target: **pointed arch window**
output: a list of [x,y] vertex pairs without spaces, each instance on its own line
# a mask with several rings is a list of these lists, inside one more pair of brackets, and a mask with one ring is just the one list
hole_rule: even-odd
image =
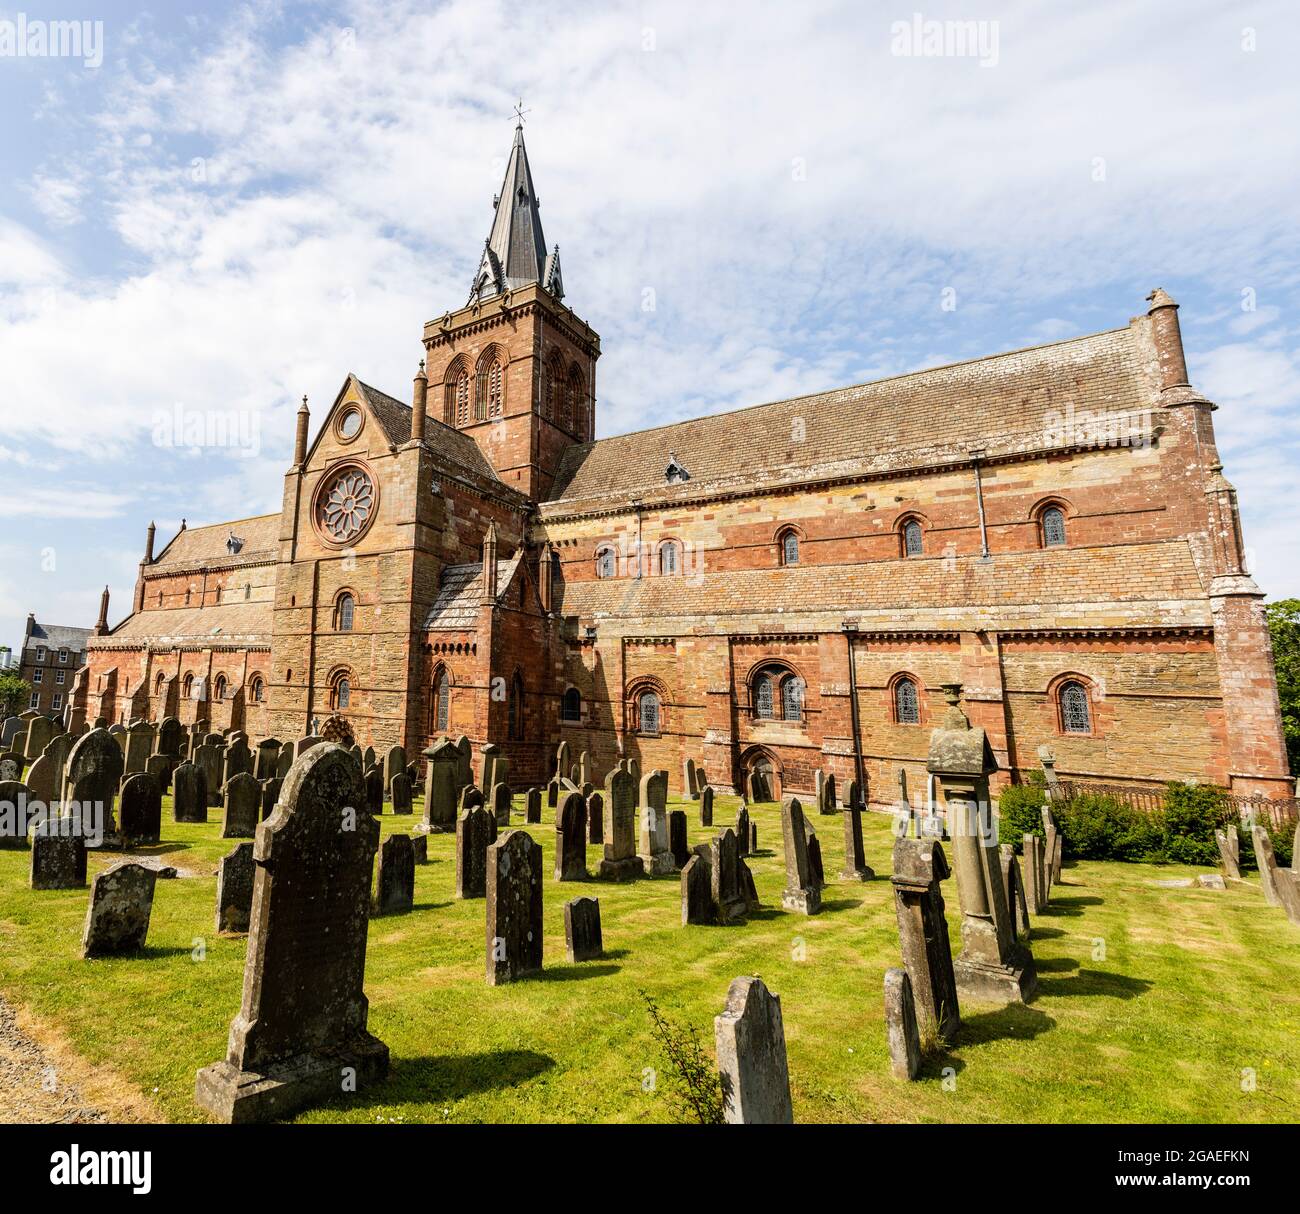
[[1086,687],[1078,680],[1069,680],[1062,684],[1058,693],[1062,731],[1066,733],[1081,734],[1088,734],[1092,732],[1089,697]]
[[462,427],[470,422],[470,377],[463,365],[458,365],[451,373],[444,386],[444,422],[449,426]]
[[566,402],[567,428],[573,433],[577,434],[585,432],[585,383],[581,372],[575,364],[570,368],[566,383]]
[[902,724],[920,724],[920,719],[918,690],[915,681],[906,676],[897,680],[894,687],[894,713],[896,722]]
[[446,732],[449,727],[449,715],[451,688],[449,675],[445,667],[440,667],[434,677],[432,704],[432,714],[433,732]]
[[908,519],[902,527],[902,539],[903,555],[907,557],[923,555],[923,530],[920,522],[915,519]]
[[483,420],[501,416],[503,412],[503,370],[500,356],[493,350],[479,365],[477,375],[474,410],[475,420]]
[[1050,506],[1041,513],[1041,524],[1042,546],[1047,547],[1066,546],[1066,528],[1064,512],[1058,507]]

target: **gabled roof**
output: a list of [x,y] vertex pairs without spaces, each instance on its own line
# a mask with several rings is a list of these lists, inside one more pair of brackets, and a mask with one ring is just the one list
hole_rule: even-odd
[[225,604],[144,610],[130,616],[108,635],[92,640],[92,647],[120,645],[124,642],[137,644],[145,642],[174,644],[201,643],[217,646],[235,644],[270,644],[273,628],[274,604],[268,599]]
[[[280,520],[279,512],[181,530],[146,569],[147,574],[173,567],[187,567],[219,564],[226,566],[256,563],[277,557]],[[242,542],[237,553],[231,552],[227,544],[232,534]]]
[[[482,561],[448,566],[443,571],[438,594],[426,618],[424,626],[426,630],[451,631],[469,631],[477,627],[482,591]],[[497,561],[497,602],[501,599],[511,584],[522,559],[522,549],[511,558]]]
[[559,271],[558,250],[548,256],[521,125],[516,130],[501,192],[495,201],[495,216],[470,293],[469,302],[481,300],[530,283],[541,283],[557,300],[563,296],[563,286]]
[[[1124,328],[839,389],[697,418],[568,448],[560,464],[543,517],[574,509],[607,507],[634,499],[670,503],[734,486],[760,490],[803,481],[965,461],[973,448],[984,448],[988,457],[1041,448],[1052,415],[1150,410],[1155,388],[1146,376],[1145,320]],[[689,470],[689,479],[669,480],[665,472],[673,461]]]
[[86,641],[92,629],[46,624],[33,620],[30,625],[29,645],[42,645],[51,650],[67,649],[71,651],[85,650]]

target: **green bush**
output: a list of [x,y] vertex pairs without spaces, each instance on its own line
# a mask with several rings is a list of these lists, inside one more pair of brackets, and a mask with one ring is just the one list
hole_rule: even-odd
[[1055,804],[1052,810],[1063,839],[1063,855],[1072,858],[1118,860],[1135,862],[1161,859],[1163,835],[1161,815],[1138,810],[1114,797],[1097,794],[1083,794],[1067,802]]
[[1034,771],[1029,773],[1026,784],[1010,785],[1002,790],[998,802],[999,842],[1003,844],[1013,844],[1020,852],[1024,833],[1032,833],[1043,835],[1044,831],[1041,810],[1046,801],[1045,780],[1041,771]]
[[1171,781],[1166,787],[1163,813],[1164,823],[1164,856],[1171,862],[1214,867],[1220,859],[1214,836],[1215,829],[1227,826],[1237,818],[1237,811],[1230,805],[1226,790],[1209,785],[1195,785]]

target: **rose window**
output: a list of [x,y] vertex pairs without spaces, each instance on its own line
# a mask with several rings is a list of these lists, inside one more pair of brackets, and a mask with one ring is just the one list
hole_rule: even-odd
[[318,515],[321,527],[330,538],[339,543],[348,543],[361,535],[370,523],[375,505],[375,492],[370,477],[359,468],[348,468],[338,472],[326,486],[319,500]]

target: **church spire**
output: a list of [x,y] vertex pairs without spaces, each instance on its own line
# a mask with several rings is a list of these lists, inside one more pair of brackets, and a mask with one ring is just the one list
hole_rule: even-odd
[[524,141],[521,117],[517,124],[501,193],[494,202],[496,213],[471,290],[469,302],[482,301],[505,291],[536,282],[540,284],[557,300],[563,297],[563,288],[559,265],[558,246],[548,255]]

